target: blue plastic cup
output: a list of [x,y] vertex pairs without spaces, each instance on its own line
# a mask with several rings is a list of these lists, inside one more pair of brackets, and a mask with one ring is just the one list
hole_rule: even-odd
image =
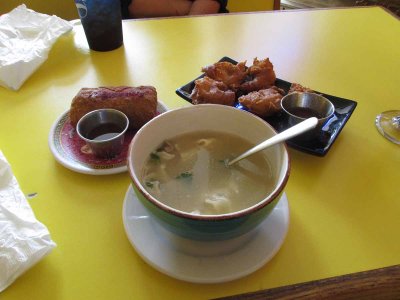
[[108,51],[113,50],[119,47],[123,44],[122,19],[121,14],[121,6],[119,0],[75,0],[78,11],[90,49],[97,51]]

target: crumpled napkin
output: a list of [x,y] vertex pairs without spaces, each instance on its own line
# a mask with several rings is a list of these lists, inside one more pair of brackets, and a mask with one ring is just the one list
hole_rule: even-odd
[[27,200],[22,192],[9,164],[0,150],[0,292],[7,288],[14,280],[49,253],[56,245],[51,239],[48,229],[36,219]]
[[51,16],[39,13],[27,8],[26,5],[22,4],[6,14],[0,16],[0,85],[17,91],[35,70],[45,61],[52,46],[59,37],[72,29],[72,25],[68,22],[56,16]]

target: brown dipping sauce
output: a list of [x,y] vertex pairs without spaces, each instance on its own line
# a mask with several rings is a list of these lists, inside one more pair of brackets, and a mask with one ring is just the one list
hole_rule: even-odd
[[288,109],[289,113],[290,113],[296,116],[307,119],[308,118],[315,117],[319,119],[324,118],[325,116],[318,112],[310,108],[304,107],[295,107]]
[[123,130],[121,127],[113,123],[104,123],[94,128],[89,133],[87,137],[88,139],[98,141],[102,141],[110,139],[115,137],[120,134]]

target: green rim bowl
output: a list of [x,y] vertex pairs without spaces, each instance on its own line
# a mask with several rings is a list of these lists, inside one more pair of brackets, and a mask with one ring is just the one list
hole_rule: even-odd
[[144,165],[148,157],[163,141],[182,134],[199,131],[218,131],[240,136],[256,144],[278,133],[266,122],[260,118],[248,112],[227,106],[211,104],[190,106],[168,111],[154,118],[143,126],[136,134],[131,142],[128,153],[128,168],[134,190],[139,200],[159,223],[168,230],[183,237],[196,240],[208,240],[213,241],[231,239],[247,233],[253,229],[265,219],[280,199],[289,177],[290,169],[290,158],[285,144],[281,143],[263,151],[267,156],[276,180],[274,190],[254,205],[242,210],[220,215],[198,215],[185,212],[175,209],[164,204],[147,192],[141,181],[141,176]]

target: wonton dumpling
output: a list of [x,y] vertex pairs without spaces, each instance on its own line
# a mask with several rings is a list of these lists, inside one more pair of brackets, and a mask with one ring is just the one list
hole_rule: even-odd
[[213,214],[220,214],[229,213],[231,210],[231,203],[227,196],[221,193],[216,193],[206,198],[204,202],[206,210],[211,212]]

